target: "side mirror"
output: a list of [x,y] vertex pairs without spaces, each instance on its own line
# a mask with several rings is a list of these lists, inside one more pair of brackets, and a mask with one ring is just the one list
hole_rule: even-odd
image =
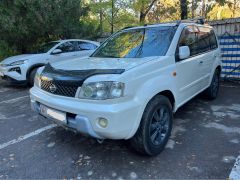
[[180,46],[179,49],[179,59],[182,59],[180,60],[185,59],[189,57],[190,57],[190,48],[187,46]]
[[57,49],[53,50],[51,54],[54,55],[63,53],[62,52],[62,50],[60,49]]

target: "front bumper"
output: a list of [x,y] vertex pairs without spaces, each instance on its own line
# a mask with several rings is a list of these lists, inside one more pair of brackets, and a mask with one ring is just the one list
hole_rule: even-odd
[[[0,66],[0,78],[1,78],[8,81],[13,83],[17,83],[17,84],[26,82],[26,68],[25,68],[21,66],[8,66],[6,67]],[[16,71],[12,71],[10,70],[14,68],[19,68],[21,72],[22,73],[20,73]]]
[[24,80],[19,81],[8,76],[4,75],[5,76],[0,76],[0,79],[7,81],[10,85],[25,85],[28,83],[26,82],[28,81]]
[[[31,104],[33,110],[39,113],[40,103],[51,108],[62,111],[67,113],[67,124],[60,123],[65,126],[81,133],[87,134],[93,137],[101,139],[128,139],[132,137],[135,133],[139,125],[142,114],[142,110],[141,104],[133,99],[131,101],[127,100],[120,100],[120,99],[100,101],[93,101],[54,95],[35,87],[30,90]],[[98,123],[98,118],[104,118],[108,120],[108,125],[106,128],[102,128]],[[59,123],[56,119],[55,122]]]

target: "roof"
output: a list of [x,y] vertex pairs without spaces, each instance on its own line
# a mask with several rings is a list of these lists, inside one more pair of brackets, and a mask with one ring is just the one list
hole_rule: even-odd
[[94,44],[99,45],[99,42],[95,41],[88,40],[80,39],[65,39],[61,40],[62,39],[55,41],[52,42],[62,42],[75,41],[80,41],[89,42]]

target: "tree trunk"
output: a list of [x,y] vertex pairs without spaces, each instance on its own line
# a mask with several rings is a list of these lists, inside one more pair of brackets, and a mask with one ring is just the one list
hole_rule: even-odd
[[140,12],[140,23],[143,24],[145,23],[146,14],[145,14],[142,12]]
[[180,0],[181,13],[181,17],[182,21],[183,19],[187,19],[188,17],[187,1],[188,0]]
[[[100,35],[102,35],[103,31],[103,11],[101,7],[99,14],[100,17],[99,22],[99,27]],[[100,3],[102,3],[102,0],[99,0]]]
[[150,4],[149,5],[148,4],[146,8],[145,3],[143,0],[141,2],[140,18],[140,23],[142,23],[142,25],[145,21],[145,19],[147,15],[153,6],[157,1],[158,0],[152,0]]
[[233,5],[233,18],[235,18],[235,17],[236,11],[235,13],[236,9],[236,7],[237,3],[236,0],[234,0]]
[[196,17],[195,16],[195,0],[192,0],[191,11],[192,18]]
[[205,0],[202,0],[202,16],[204,19],[206,15],[205,11],[206,13],[206,5]]
[[114,0],[112,0],[112,11],[111,24],[111,34],[113,34],[114,30]]

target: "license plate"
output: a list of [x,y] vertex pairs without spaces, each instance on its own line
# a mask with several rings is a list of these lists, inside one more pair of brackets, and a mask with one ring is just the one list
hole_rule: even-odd
[[43,116],[55,119],[65,123],[67,123],[66,113],[65,113],[61,111],[56,110],[43,105],[40,105],[40,112]]

